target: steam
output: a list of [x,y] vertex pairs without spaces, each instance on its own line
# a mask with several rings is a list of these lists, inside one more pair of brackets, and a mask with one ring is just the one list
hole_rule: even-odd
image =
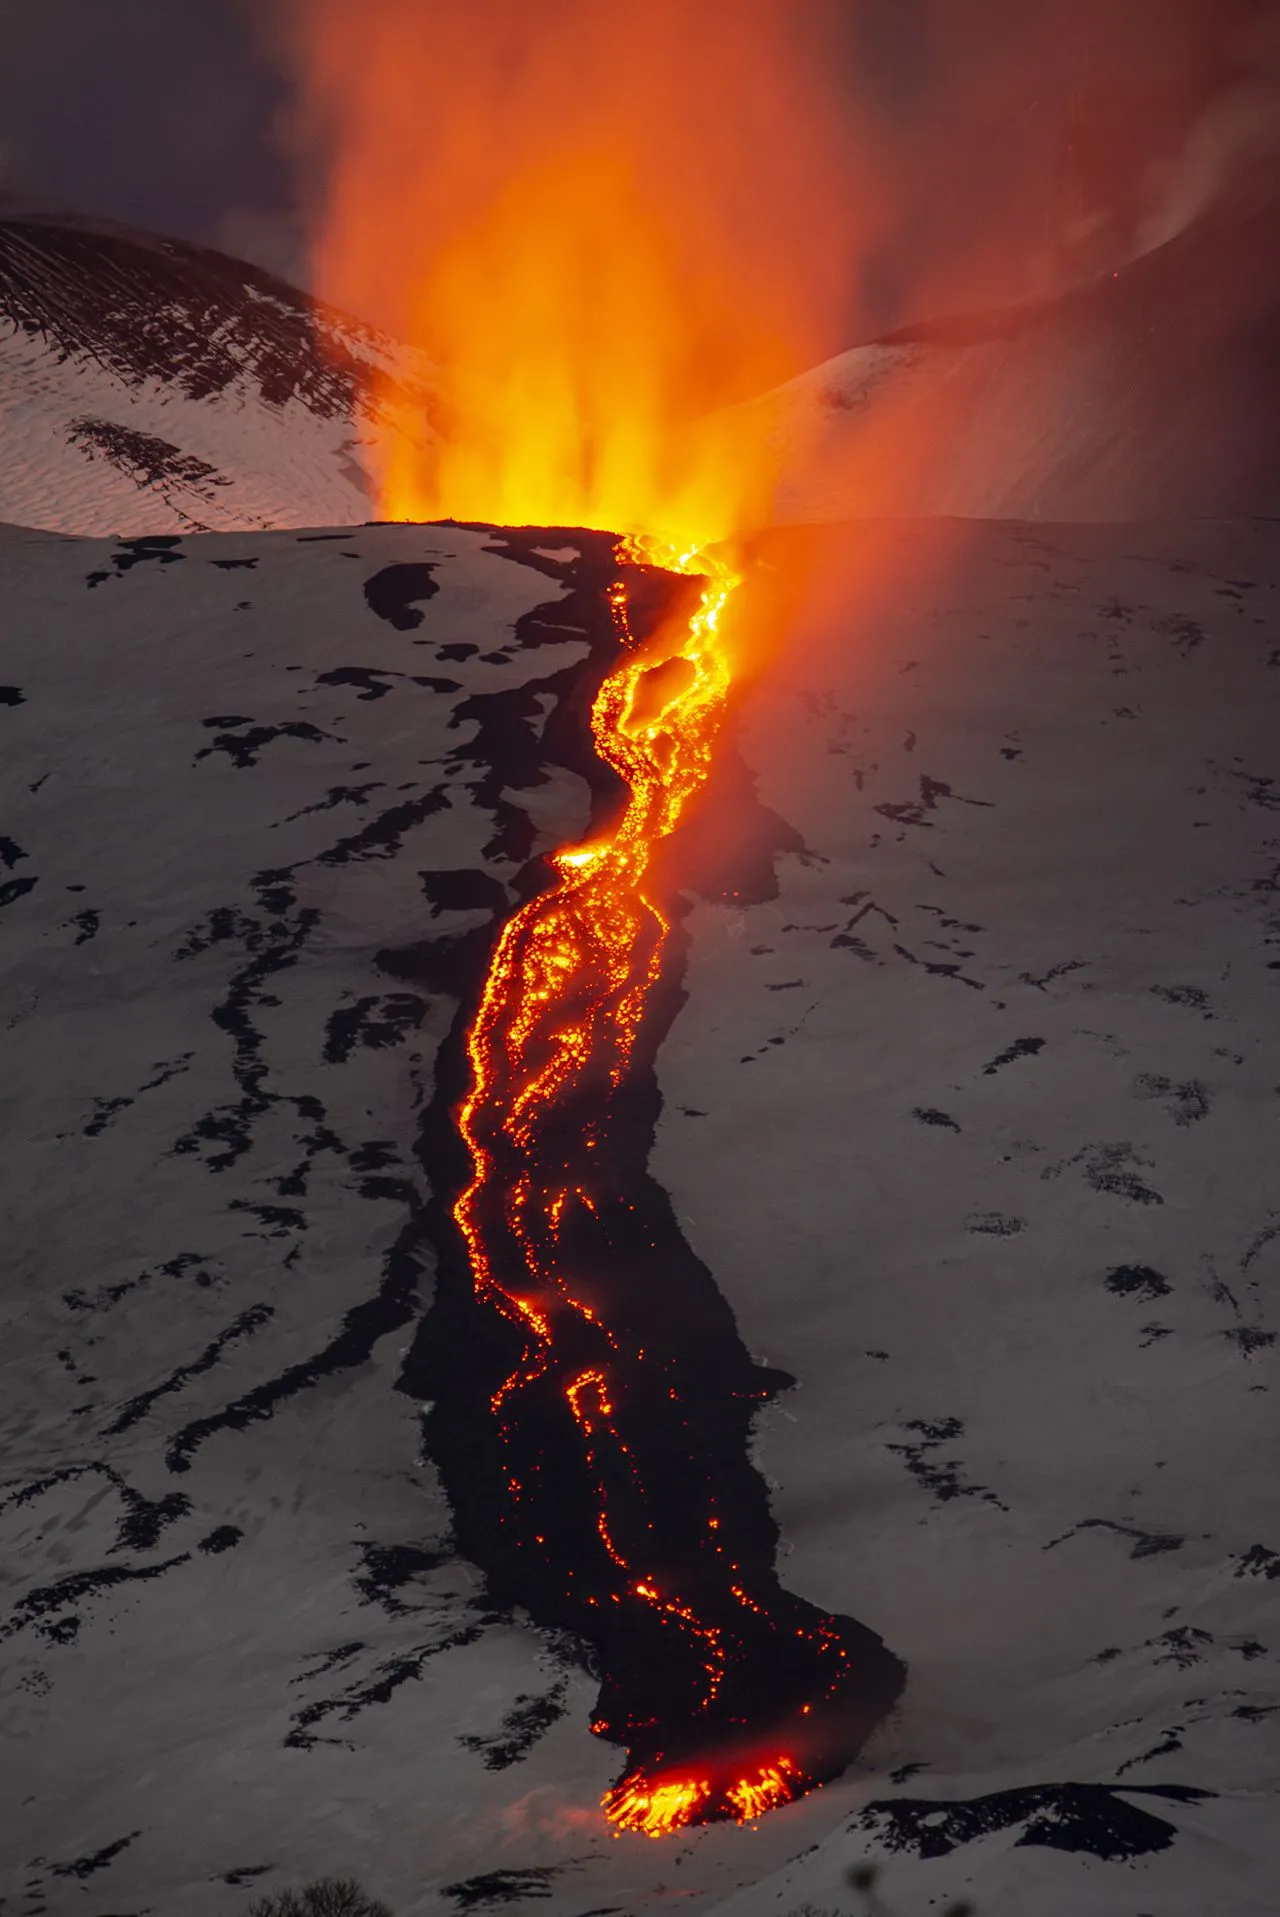
[[297,91],[295,134],[312,194],[312,284],[321,296],[418,347],[439,370],[448,425],[426,450],[390,394],[379,396],[389,427],[379,447],[381,507],[390,518],[440,516],[658,531],[698,547],[760,521],[773,480],[768,448],[737,437],[725,404],[771,386],[818,357],[847,301],[853,238],[874,225],[878,205],[825,57],[820,0],[551,0],[533,9],[516,0],[289,0],[278,20]]
[[[210,245],[232,256],[256,264],[298,288],[308,284],[309,264],[304,233],[297,217],[290,212],[271,212],[260,208],[242,207],[226,212],[206,235]],[[0,170],[0,186],[4,175]]]
[[1247,199],[1274,189],[1280,164],[1280,16],[1258,15],[1234,32],[1229,45],[1229,77],[1194,121],[1179,152],[1150,169],[1147,185],[1149,203],[1137,227],[1135,252],[1141,254],[1167,242],[1210,209],[1227,201]]

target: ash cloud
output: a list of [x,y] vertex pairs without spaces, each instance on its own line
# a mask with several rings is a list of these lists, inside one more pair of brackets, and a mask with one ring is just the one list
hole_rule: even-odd
[[[873,243],[859,243],[860,283],[832,352],[886,329],[960,308],[1050,294],[1157,245],[1228,199],[1276,191],[1280,167],[1280,2],[1273,0],[989,0],[795,0],[837,27],[851,114],[889,210]],[[303,284],[308,278],[303,212],[314,186],[285,135],[294,105],[274,25],[304,0],[118,0],[0,0],[0,188],[216,245]]]
[[875,0],[846,11],[853,110],[873,125],[896,206],[889,235],[865,260],[862,338],[939,314],[1054,295],[1147,251],[1228,198],[1276,193],[1280,134],[1280,4],[1275,0],[1032,0],[982,0],[960,9],[941,0]]

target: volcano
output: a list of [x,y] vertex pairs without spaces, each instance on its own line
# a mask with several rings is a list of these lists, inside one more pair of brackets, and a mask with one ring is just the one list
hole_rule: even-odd
[[[627,649],[676,578],[623,581],[611,531],[366,523],[361,459],[394,421],[443,419],[427,362],[249,267],[128,230],[14,209],[3,227],[7,491],[1,546],[8,619],[0,670],[9,1332],[0,1522],[18,1571],[0,1630],[23,1767],[3,1858],[14,1900],[59,1917],[92,1890],[113,1908],[214,1917],[292,1879],[354,1869],[401,1910],[470,1911],[536,1898],[566,1912],[656,1908],[680,1893],[741,1916],[839,1906],[848,1864],[874,1857],[904,1908],[972,1892],[987,1917],[1268,1915],[1276,1864],[1263,1742],[1275,1702],[1268,1597],[1280,1564],[1267,1441],[1280,1192],[1265,1138],[1275,1095],[1277,553],[1259,405],[1270,392],[1268,277],[1239,278],[1268,216],[1208,220],[1115,277],[1041,306],[910,329],[752,404],[790,448],[777,517],[840,522],[764,532],[738,591],[748,604],[800,561],[826,588],[731,702],[713,683],[715,739],[671,725],[632,784],[627,729],[668,713],[696,646],[628,679]],[[550,1083],[521,1273],[521,1071]],[[916,514],[1060,513],[1063,524],[868,520],[867,460],[900,442],[875,498]],[[612,992],[579,1008],[566,950],[589,947]],[[644,800],[642,898],[618,781]],[[689,815],[657,832],[674,765]],[[627,884],[590,885],[619,847]]]

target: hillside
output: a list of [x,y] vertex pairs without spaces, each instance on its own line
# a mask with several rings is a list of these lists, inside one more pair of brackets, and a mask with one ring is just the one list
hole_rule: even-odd
[[380,423],[365,388],[369,368],[387,369],[412,393],[427,436],[433,400],[430,369],[407,350],[313,301],[266,272],[208,249],[100,221],[56,214],[0,197],[0,520],[78,534],[137,534],[351,522],[371,514],[366,448]]
[[845,1908],[844,1868],[871,1855],[903,1917],[972,1895],[984,1917],[1270,1917],[1278,1859],[1268,1728],[1276,1711],[1274,1385],[1280,1210],[1275,1137],[1280,549],[1269,526],[982,527],[940,554],[936,527],[830,528],[820,551],[830,587],[742,699],[705,814],[672,871],[679,925],[650,1168],[689,1255],[718,1290],[717,1339],[762,1365],[751,1463],[768,1487],[785,1590],[876,1632],[908,1671],[903,1701],[842,1778],[749,1829],[720,1824],[660,1843],[610,1835],[597,1807],[622,1754],[587,1728],[599,1681],[581,1647],[490,1588],[458,1543],[473,1528],[424,1375],[471,1375],[466,1343],[441,1351],[428,1211],[445,1175],[446,1055],[494,928],[609,796],[585,747],[584,699],[612,644],[607,539],[436,526],[85,541],[6,531],[0,804],[5,1336],[0,1523],[11,1578],[0,1628],[14,1804],[0,1839],[3,1894],[19,1912],[235,1917],[264,1889],[349,1869],[404,1917],[537,1905],[553,1917],[682,1907],[738,1917]]
[[1280,198],[1244,206],[1223,205],[1130,265],[1057,298],[991,312],[962,314],[907,328],[836,357],[754,404],[761,428],[781,443],[783,475],[775,516],[786,522],[893,514],[1097,521],[1280,515],[1280,456],[1274,426],[1280,406]]

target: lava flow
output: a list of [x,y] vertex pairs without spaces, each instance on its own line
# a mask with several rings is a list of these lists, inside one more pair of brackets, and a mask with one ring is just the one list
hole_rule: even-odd
[[[279,10],[303,102],[298,125],[331,169],[312,265],[316,290],[420,350],[412,383],[365,369],[376,412],[380,510],[389,519],[565,529],[590,579],[573,616],[598,621],[601,560],[608,561],[617,663],[600,681],[580,770],[600,805],[590,836],[520,875],[537,893],[504,925],[464,1024],[443,1047],[428,1127],[437,1292],[406,1366],[405,1386],[429,1405],[425,1439],[451,1501],[459,1550],[482,1570],[493,1599],[592,1648],[602,1682],[592,1729],[628,1750],[627,1769],[604,1803],[616,1827],[657,1835],[697,1822],[754,1818],[842,1771],[899,1691],[903,1669],[871,1631],[783,1592],[774,1571],[778,1534],[749,1452],[753,1417],[788,1380],[751,1361],[726,1305],[647,1168],[660,1103],[653,1060],[678,1004],[682,935],[669,845],[711,772],[733,673],[725,626],[737,571],[722,554],[767,522],[785,447],[751,401],[821,360],[843,334],[850,280],[843,235],[869,230],[842,92],[839,10],[787,0],[383,0],[291,0]],[[551,699],[564,737],[579,723],[566,676]],[[562,534],[523,557],[556,575]],[[445,966],[473,964],[479,933],[451,948]]]
[[[672,833],[708,775],[731,677],[721,618],[738,576],[708,555],[632,540],[619,546],[620,574],[610,596],[624,656],[599,689],[591,719],[595,748],[624,784],[627,802],[611,831],[550,856],[556,883],[523,907],[502,930],[467,1039],[471,1083],[457,1118],[473,1171],[452,1212],[465,1244],[477,1305],[505,1322],[507,1358],[488,1388],[495,1470],[505,1495],[499,1556],[535,1616],[569,1624],[601,1649],[605,1683],[592,1729],[630,1747],[631,1766],[603,1803],[615,1825],[654,1836],[717,1818],[754,1819],[843,1768],[898,1683],[898,1665],[862,1627],[818,1613],[777,1588],[771,1523],[726,1450],[745,1442],[750,1415],[773,1390],[748,1363],[732,1384],[728,1431],[713,1402],[726,1353],[698,1364],[696,1303],[693,1348],[682,1353],[674,1324],[658,1330],[646,1305],[671,1226],[644,1204],[627,1161],[635,1058],[671,928],[648,880],[655,849]],[[699,598],[688,622],[637,646],[627,624],[627,569],[657,560],[666,570],[699,577]]]

